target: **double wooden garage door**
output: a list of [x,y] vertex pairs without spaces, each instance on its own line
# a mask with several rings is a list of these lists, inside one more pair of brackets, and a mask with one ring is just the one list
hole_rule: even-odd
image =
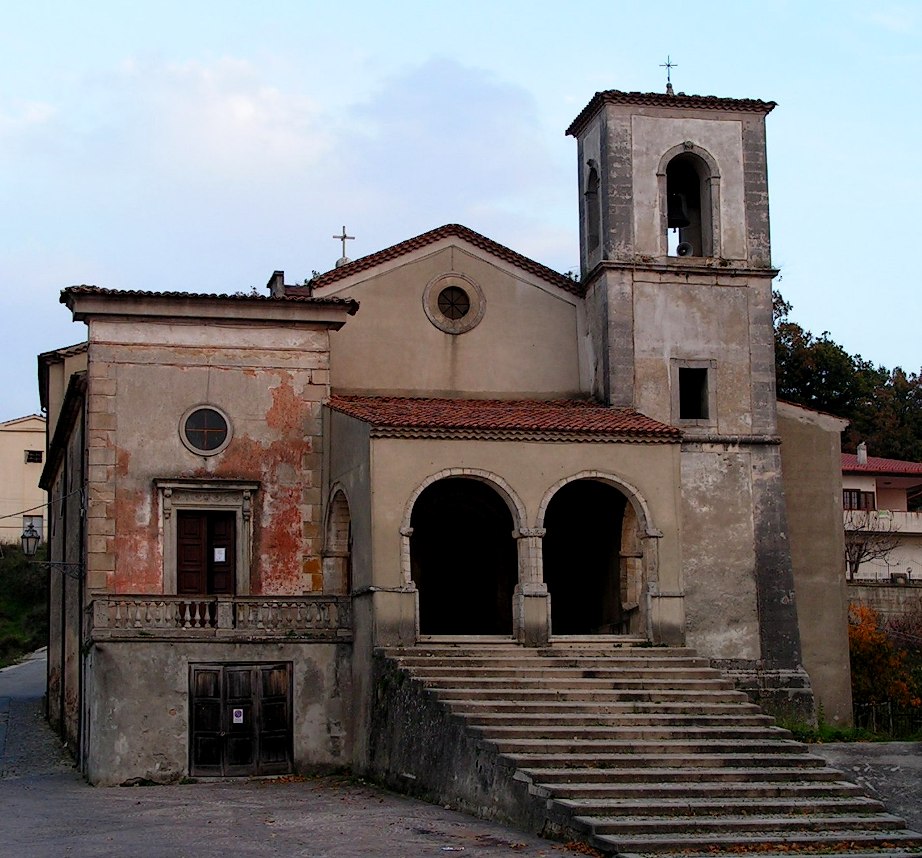
[[202,777],[284,774],[292,771],[291,663],[267,664],[205,664],[190,666],[191,725],[190,730],[190,775]]

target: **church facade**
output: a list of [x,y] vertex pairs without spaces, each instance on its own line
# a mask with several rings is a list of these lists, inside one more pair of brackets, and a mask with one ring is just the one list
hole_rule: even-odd
[[[462,636],[538,647],[563,636],[692,646],[775,710],[809,720],[818,697],[828,712],[849,719],[844,609],[815,583],[817,574],[842,587],[837,542],[810,555],[810,652],[804,653],[787,512],[804,494],[787,485],[775,393],[765,127],[772,102],[610,91],[596,94],[568,130],[578,146],[581,277],[575,281],[459,225],[444,226],[321,274],[305,286],[288,286],[276,271],[264,297],[128,292],[81,286],[64,290],[62,301],[87,330],[87,343],[39,356],[39,380],[50,431],[43,485],[50,493],[51,555],[80,571],[52,576],[49,711],[94,783],[287,772],[342,766],[364,771],[376,694],[371,663],[375,647]],[[836,428],[797,415],[790,452],[836,443]],[[810,503],[834,505],[836,469],[819,466]]]

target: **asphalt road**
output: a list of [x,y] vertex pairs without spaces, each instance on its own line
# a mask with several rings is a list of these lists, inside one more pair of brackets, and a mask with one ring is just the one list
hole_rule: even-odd
[[[45,676],[45,653],[36,653],[23,663],[0,671],[0,855],[21,858],[114,857],[189,858],[285,855],[318,858],[449,856],[492,858],[515,855],[552,858],[577,854],[563,846],[344,778],[290,779],[144,787],[92,788],[75,771],[66,752],[43,719],[42,710]],[[922,831],[922,743],[851,743],[818,745],[811,748],[906,819],[910,827]]]

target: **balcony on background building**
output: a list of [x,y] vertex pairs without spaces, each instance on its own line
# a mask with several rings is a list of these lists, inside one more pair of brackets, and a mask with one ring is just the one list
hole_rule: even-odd
[[299,641],[350,641],[352,637],[352,610],[350,597],[325,595],[286,597],[247,596],[243,597],[215,596],[110,595],[94,598],[91,607],[92,627],[91,636],[94,641],[135,639],[190,640],[218,639],[232,641],[272,640]]

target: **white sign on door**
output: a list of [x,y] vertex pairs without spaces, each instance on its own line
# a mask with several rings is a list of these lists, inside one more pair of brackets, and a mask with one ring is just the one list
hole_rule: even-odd
[[226,562],[226,548],[222,547],[215,547],[214,550],[214,562],[219,563]]
[[241,708],[236,708],[232,710],[232,718],[233,724],[244,724],[244,710]]

